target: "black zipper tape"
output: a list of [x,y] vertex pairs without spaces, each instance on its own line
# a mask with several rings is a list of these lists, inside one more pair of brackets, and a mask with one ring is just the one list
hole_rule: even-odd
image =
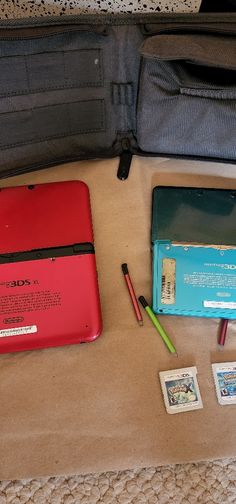
[[12,28],[16,29],[21,27],[30,28],[46,26],[67,25],[80,25],[84,24],[93,25],[127,25],[149,23],[151,24],[156,23],[191,23],[195,24],[204,23],[236,23],[236,13],[229,12],[223,13],[212,12],[210,13],[197,12],[195,13],[179,13],[171,14],[161,13],[131,14],[127,13],[121,14],[98,14],[85,14],[65,16],[50,16],[31,18],[5,19],[0,21],[0,28],[8,29]]
[[43,249],[38,249],[27,251],[18,252],[12,253],[0,254],[0,264],[3,264],[28,261],[46,259],[50,258],[52,259],[60,257],[73,256],[78,255],[91,254],[95,254],[94,248],[94,244],[85,242],[87,243],[80,243],[72,245],[56,247],[52,247]]
[[92,155],[67,157],[66,159],[58,159],[40,164],[36,164],[25,167],[25,166],[14,169],[10,169],[0,172],[0,180],[21,175],[24,174],[49,168],[67,163],[88,160],[113,159],[118,156],[120,156],[120,160],[117,175],[120,180],[126,180],[128,177],[133,156],[148,157],[155,157],[165,158],[205,162],[206,161],[224,164],[236,164],[236,159],[232,159],[206,156],[165,153],[157,153],[142,151],[138,149],[131,148],[130,151],[125,150],[121,152],[117,151],[107,154],[99,152],[96,156]]
[[109,151],[105,150],[103,153],[101,148],[95,152],[94,150],[93,154],[87,154],[74,156],[67,156],[64,158],[60,158],[30,165],[26,166],[22,166],[17,168],[8,168],[10,169],[0,171],[0,180],[3,179],[16,176],[19,176],[23,174],[41,170],[64,164],[81,161],[87,160],[106,159],[111,159],[120,155],[122,148],[120,147]]

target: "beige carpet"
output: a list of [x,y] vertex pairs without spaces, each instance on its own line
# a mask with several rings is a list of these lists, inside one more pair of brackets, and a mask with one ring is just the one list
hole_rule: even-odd
[[29,504],[33,503],[40,504],[117,504],[170,504],[192,504],[199,503],[217,504],[236,503],[236,459],[226,459],[207,463],[187,464],[144,469],[71,476],[67,477],[54,477],[25,480],[0,482],[0,504]]

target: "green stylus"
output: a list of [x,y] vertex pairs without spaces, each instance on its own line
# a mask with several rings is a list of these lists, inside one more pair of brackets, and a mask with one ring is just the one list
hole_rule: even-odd
[[143,296],[139,296],[139,300],[141,304],[147,313],[153,324],[169,350],[171,354],[177,354],[176,348],[175,347],[159,321]]

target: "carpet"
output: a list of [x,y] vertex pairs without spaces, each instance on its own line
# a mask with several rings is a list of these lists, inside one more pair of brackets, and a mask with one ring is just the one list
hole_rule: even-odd
[[185,464],[155,468],[154,467],[116,472],[111,472],[82,475],[76,475],[65,477],[53,477],[14,481],[6,481],[0,482],[0,504],[85,504],[158,504],[193,504],[198,503],[223,504],[236,502],[236,459],[226,459],[207,463]]

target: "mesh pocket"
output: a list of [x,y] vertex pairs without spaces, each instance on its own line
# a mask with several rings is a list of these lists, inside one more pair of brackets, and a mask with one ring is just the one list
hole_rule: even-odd
[[141,149],[148,152],[185,155],[206,156],[232,159],[236,157],[235,137],[236,121],[235,115],[236,109],[236,40],[230,37],[226,40],[222,37],[213,37],[198,35],[173,35],[165,36],[161,35],[146,40],[141,51],[143,55],[138,105],[137,122],[137,132],[138,142]]

